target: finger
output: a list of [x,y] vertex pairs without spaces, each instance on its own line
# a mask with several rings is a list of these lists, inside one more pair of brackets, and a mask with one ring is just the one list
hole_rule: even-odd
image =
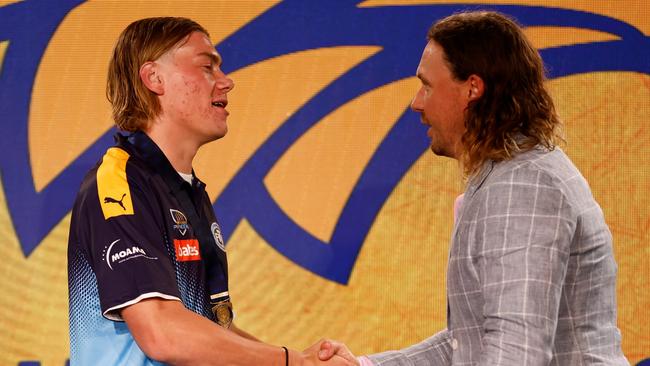
[[324,350],[332,348],[332,343],[330,341],[326,340],[325,340],[320,343],[320,350]]
[[326,341],[321,344],[320,350],[318,354],[320,360],[324,361],[329,360],[338,350],[338,346],[337,348],[335,344],[332,344],[332,342]]

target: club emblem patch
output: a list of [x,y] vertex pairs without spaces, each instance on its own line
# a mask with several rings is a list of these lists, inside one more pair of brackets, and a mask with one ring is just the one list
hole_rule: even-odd
[[214,237],[214,239],[217,245],[221,250],[225,252],[225,246],[220,229],[219,225],[215,222],[213,222],[211,226],[211,231]]

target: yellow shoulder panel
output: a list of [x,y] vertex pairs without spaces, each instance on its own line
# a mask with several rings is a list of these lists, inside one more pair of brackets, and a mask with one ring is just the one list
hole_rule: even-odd
[[112,217],[123,215],[133,215],[134,213],[131,196],[126,174],[126,165],[130,155],[126,151],[114,147],[109,149],[103,158],[102,162],[97,171],[97,183],[98,195],[104,216],[106,220]]

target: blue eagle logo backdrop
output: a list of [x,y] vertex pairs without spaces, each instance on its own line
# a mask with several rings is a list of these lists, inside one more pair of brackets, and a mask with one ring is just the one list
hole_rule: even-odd
[[[227,247],[236,244],[230,239],[244,220],[265,243],[292,265],[344,291],[350,282],[361,251],[382,210],[396,189],[427,151],[429,142],[418,115],[410,111],[408,102],[398,105],[384,133],[356,174],[327,235],[320,235],[301,224],[300,218],[288,211],[269,187],[269,174],[298,142],[321,124],[330,122],[340,109],[373,92],[412,79],[425,43],[426,31],[435,20],[461,10],[492,9],[511,15],[527,29],[567,29],[608,35],[601,40],[564,44],[553,44],[540,48],[551,83],[582,75],[617,73],[641,75],[650,86],[650,39],[636,26],[615,17],[594,11],[529,4],[525,1],[515,5],[471,4],[403,4],[378,1],[374,4],[346,0],[328,1],[293,1],[271,2],[258,14],[222,36],[215,46],[224,59],[223,71],[235,75],[288,56],[323,50],[342,50],[337,57],[345,59],[346,51],[361,48],[371,50],[331,78],[287,115],[279,125],[269,131],[240,164],[222,177],[223,184],[213,198]],[[44,184],[35,184],[34,157],[39,148],[29,130],[35,128],[30,117],[33,113],[39,69],[56,33],[76,9],[86,5],[83,1],[26,1],[6,2],[0,9],[0,122],[2,126],[0,172],[7,215],[0,244],[7,252],[11,242],[17,242],[22,259],[3,263],[0,271],[11,281],[29,280],[20,267],[29,262],[44,241],[69,213],[82,177],[113,143],[114,128],[106,128]],[[36,364],[50,356],[33,350],[35,345],[28,336],[23,343],[0,336],[8,363]],[[639,349],[650,346],[650,339],[631,332],[624,337],[630,359],[639,362],[650,355],[639,353]],[[77,138],[61,121],[52,120],[51,135],[38,137],[52,144]],[[275,100],[281,109],[284,99],[282,85],[253,85]],[[217,156],[203,158],[201,168],[219,174],[222,164]],[[15,303],[2,302],[0,320],[16,316]],[[327,73],[336,57],[330,57],[328,63],[316,65],[314,73]],[[637,304],[622,304],[633,309],[650,300],[645,292]],[[127,2],[116,7],[116,12],[143,4]],[[61,238],[59,252],[50,255],[65,256],[65,238]],[[346,148],[339,138],[326,142],[337,148]],[[83,101],[58,100],[84,109]],[[286,78],[300,79],[307,76],[287,71]],[[647,314],[639,332],[648,332]],[[265,121],[255,120],[244,123],[263,126]],[[106,78],[104,74],[82,77]],[[66,33],[70,44],[74,43],[73,37]],[[435,164],[435,158],[430,156],[428,164]],[[238,103],[233,92],[231,104]],[[221,14],[212,14],[217,23]],[[239,128],[229,122],[231,131]],[[309,185],[297,189],[310,191]],[[253,102],[248,108],[258,108]],[[57,277],[50,281],[65,281]]]

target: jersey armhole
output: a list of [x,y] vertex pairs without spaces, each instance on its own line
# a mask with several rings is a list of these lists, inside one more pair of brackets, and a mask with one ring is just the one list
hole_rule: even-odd
[[112,307],[103,312],[103,316],[107,319],[113,321],[118,321],[123,322],[124,320],[120,315],[118,310],[120,310],[129,306],[137,303],[145,299],[154,298],[160,298],[168,300],[172,300],[181,301],[178,297],[165,294],[158,292],[150,292],[148,293],[142,294],[137,297],[136,298],[123,303]]

